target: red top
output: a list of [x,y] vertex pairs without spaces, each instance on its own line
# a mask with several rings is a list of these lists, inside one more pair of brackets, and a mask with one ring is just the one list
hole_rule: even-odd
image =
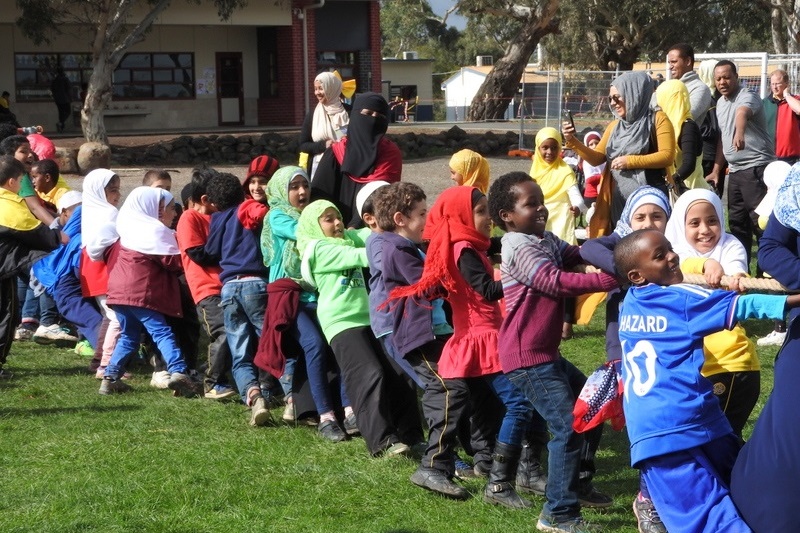
[[81,252],[80,265],[80,279],[82,294],[86,298],[100,296],[107,294],[108,276],[107,266],[105,261],[92,261],[89,257],[84,247]]
[[[378,146],[377,156],[372,173],[366,176],[357,177],[349,176],[349,178],[358,183],[366,183],[381,180],[391,183],[400,181],[402,170],[402,153],[396,144],[385,137],[382,137]],[[343,163],[348,138],[344,137],[343,139],[332,144],[331,148],[339,164]]]
[[794,113],[785,100],[777,101],[777,111],[775,141],[775,150],[776,156],[780,158],[789,157],[797,157],[800,153],[800,117]]
[[176,235],[181,255],[181,261],[193,299],[196,304],[207,297],[220,295],[222,284],[220,280],[221,267],[217,266],[201,266],[194,262],[186,253],[187,249],[204,246],[208,238],[211,219],[211,215],[205,215],[193,209],[188,209],[181,215],[177,225]]
[[[498,351],[498,332],[502,322],[499,303],[487,301],[471,287],[461,275],[454,277],[455,290],[449,292],[447,298],[451,305],[454,333],[447,342],[440,357],[438,371],[443,378],[467,378],[484,376],[501,372]],[[484,253],[476,249],[466,241],[460,241],[453,246],[453,259],[456,265],[464,249],[468,248],[474,250],[480,257],[488,274],[492,274],[493,269]]]

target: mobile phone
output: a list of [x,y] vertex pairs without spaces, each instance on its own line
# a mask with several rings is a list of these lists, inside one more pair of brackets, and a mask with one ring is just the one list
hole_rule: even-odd
[[563,119],[565,122],[569,122],[573,129],[575,129],[575,126],[573,118],[571,111],[567,109],[563,109],[562,111]]

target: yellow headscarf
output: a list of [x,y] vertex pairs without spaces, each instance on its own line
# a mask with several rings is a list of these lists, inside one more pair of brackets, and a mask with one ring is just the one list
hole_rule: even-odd
[[[675,154],[672,165],[666,169],[670,176],[682,165],[683,154],[680,148],[679,139],[684,122],[692,117],[688,90],[683,82],[673,79],[660,84],[656,92],[657,104],[667,116],[674,129],[675,141]],[[692,176],[684,176],[684,183],[689,188],[707,188],[702,169],[702,153],[699,157]]]
[[560,132],[551,127],[546,127],[539,130],[535,138],[535,151],[530,172],[531,177],[539,184],[543,192],[545,203],[566,193],[571,186],[577,184],[574,172],[563,159],[560,154],[552,164],[546,162],[539,152],[540,144],[549,139],[557,140],[560,149],[563,145],[563,140]]
[[457,173],[462,175],[464,179],[463,186],[468,186],[478,188],[484,195],[488,192],[490,172],[488,161],[478,153],[468,149],[464,149],[452,155],[449,165],[451,169]]

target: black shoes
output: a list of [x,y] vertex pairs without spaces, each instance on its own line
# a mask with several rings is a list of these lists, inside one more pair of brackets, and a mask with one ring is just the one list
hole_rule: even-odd
[[324,438],[332,442],[340,442],[344,441],[348,438],[336,420],[326,420],[319,423],[318,428],[319,434]]
[[450,480],[445,473],[433,468],[429,468],[420,466],[410,477],[410,481],[416,485],[449,498],[460,500],[464,500],[468,499],[470,495],[467,490]]

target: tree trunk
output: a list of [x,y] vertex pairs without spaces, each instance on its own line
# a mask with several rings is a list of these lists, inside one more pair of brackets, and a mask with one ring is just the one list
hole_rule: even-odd
[[532,11],[523,27],[510,43],[504,56],[497,61],[473,99],[467,117],[468,121],[491,120],[502,119],[512,97],[516,95],[526,66],[538,43],[544,36],[557,32],[559,22],[553,18],[560,0],[548,0],[546,6],[537,18],[536,12]]
[[87,142],[100,142],[108,145],[108,138],[104,122],[104,111],[111,98],[111,89],[112,73],[111,66],[106,58],[101,56],[96,58],[93,67],[93,71],[88,84],[87,93],[81,112],[81,124],[84,137]]
[[771,31],[771,35],[774,49],[776,54],[784,54],[788,53],[786,42],[787,31],[784,27],[781,13],[779,9],[773,8],[771,11],[770,21]]

